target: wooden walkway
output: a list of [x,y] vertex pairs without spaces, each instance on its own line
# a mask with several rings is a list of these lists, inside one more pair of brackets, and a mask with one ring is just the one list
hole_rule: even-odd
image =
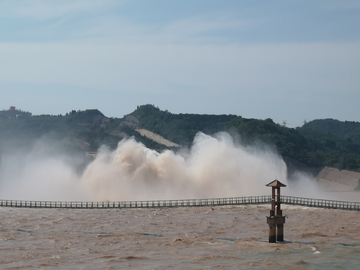
[[198,199],[176,200],[167,200],[145,201],[140,201],[100,202],[70,202],[48,201],[30,201],[8,200],[0,200],[0,207],[10,207],[33,208],[73,208],[80,209],[78,208],[93,209],[98,208],[102,209],[119,208],[160,208],[183,207],[192,207],[215,206],[241,205],[258,204],[267,204],[271,202],[270,196],[252,196],[250,197],[219,198],[213,199]]
[[[194,207],[217,206],[246,205],[250,205],[271,204],[271,196],[252,196],[248,197],[219,198],[209,199],[198,199],[176,200],[137,201],[101,202],[72,202],[50,201],[33,201],[11,200],[0,200],[0,207],[32,208],[57,208],[80,209],[115,209],[138,208],[161,208],[184,207]],[[338,201],[318,199],[305,198],[286,196],[281,196],[281,202],[282,204],[321,208],[338,209],[360,211],[360,202],[354,202]]]
[[315,199],[310,198],[306,198],[287,196],[281,196],[281,202],[282,204],[293,205],[311,207],[321,208],[334,209],[351,210],[360,211],[360,202],[337,201],[333,200]]

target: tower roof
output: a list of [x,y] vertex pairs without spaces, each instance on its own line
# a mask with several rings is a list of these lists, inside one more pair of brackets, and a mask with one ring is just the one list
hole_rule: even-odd
[[266,185],[266,186],[271,187],[286,187],[286,185],[285,185],[278,180],[275,180],[273,181]]

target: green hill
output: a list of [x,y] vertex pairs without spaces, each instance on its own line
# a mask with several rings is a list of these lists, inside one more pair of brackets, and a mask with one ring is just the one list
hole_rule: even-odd
[[[302,166],[315,167],[329,166],[344,169],[360,171],[360,142],[359,137],[360,123],[352,122],[342,122],[335,120],[331,120],[338,126],[334,127],[328,124],[329,119],[321,120],[317,120],[307,123],[303,127],[294,129],[285,127],[275,123],[270,119],[263,120],[255,119],[247,119],[240,116],[232,115],[209,115],[187,114],[173,114],[167,111],[163,111],[151,105],[139,106],[134,112],[130,114],[138,119],[138,126],[157,133],[170,140],[181,145],[188,146],[190,145],[196,133],[200,131],[209,134],[213,134],[220,131],[224,131],[241,136],[242,142],[248,144],[260,141],[273,146],[287,161],[297,167]],[[329,127],[333,129],[333,133],[329,132]]]
[[318,119],[304,124],[302,128],[304,130],[311,130],[328,133],[346,139],[355,143],[360,143],[360,122],[347,121],[343,122],[338,120],[332,119]]
[[320,164],[340,169],[344,169],[360,171],[360,123],[356,122],[349,122],[347,121],[343,122],[332,119],[324,119],[322,120],[315,120],[305,124],[301,128],[297,128],[297,131],[306,138],[312,149],[312,154]]
[[109,118],[105,116],[98,110],[72,111],[63,115],[39,115],[35,116],[28,112],[16,111],[0,111],[0,150],[4,153],[15,148],[29,149],[40,138],[50,138],[64,145],[64,149],[80,152],[89,151],[95,151],[104,144],[114,149],[119,141],[124,138],[133,136],[148,147],[155,149],[165,149],[165,146],[140,135],[135,129],[146,129],[160,135],[164,138],[184,147],[190,147],[196,133],[200,131],[210,135],[222,131],[228,132],[236,137],[240,137],[241,143],[262,145],[264,143],[276,149],[284,158],[290,167],[298,168],[303,167],[313,168],[328,166],[356,171],[360,171],[360,123],[354,122],[341,122],[333,119],[315,120],[295,129],[285,127],[275,123],[271,120],[248,119],[235,115],[174,114],[151,105],[138,106],[136,110],[122,118]]

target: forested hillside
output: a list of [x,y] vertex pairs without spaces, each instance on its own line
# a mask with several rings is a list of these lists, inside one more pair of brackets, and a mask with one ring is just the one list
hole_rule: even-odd
[[354,122],[342,122],[330,119],[320,120],[315,120],[295,129],[286,127],[275,123],[270,119],[263,120],[255,119],[248,119],[235,115],[209,115],[187,114],[174,114],[167,111],[163,111],[152,105],[141,105],[133,112],[121,118],[109,118],[105,116],[98,110],[72,111],[63,115],[43,115],[33,116],[30,112],[0,110],[0,151],[5,152],[15,148],[30,149],[32,144],[39,138],[49,138],[63,144],[70,151],[84,152],[89,151],[96,151],[103,143],[113,149],[121,139],[133,136],[148,147],[161,150],[167,147],[141,136],[135,129],[139,128],[146,129],[156,133],[173,142],[185,147],[190,146],[196,133],[200,131],[210,135],[221,131],[225,131],[239,137],[242,143],[249,144],[257,142],[262,142],[276,149],[287,160],[291,160],[312,167],[328,166],[351,170],[360,171],[360,123]]
[[275,123],[270,119],[263,120],[242,118],[241,116],[231,115],[208,115],[186,114],[173,114],[150,105],[143,105],[131,114],[139,119],[139,126],[160,134],[170,140],[182,145],[189,145],[197,132],[201,131],[208,134],[212,134],[221,131],[226,131],[230,133],[240,135],[243,142],[248,143],[252,143],[256,141],[260,141],[274,146],[282,156],[293,159],[312,167],[330,166],[342,169],[355,170],[360,171],[360,123],[352,122],[342,122],[335,120],[315,120],[295,129],[286,127]]
[[307,139],[309,145],[312,145],[312,153],[318,161],[321,164],[342,169],[355,170],[360,171],[360,122],[349,122],[347,121],[343,122],[332,119],[324,119],[322,120],[315,120],[305,124],[301,127],[296,129],[299,133]]
[[304,130],[312,130],[326,133],[335,135],[339,137],[343,138],[355,143],[360,143],[360,122],[347,121],[343,122],[338,120],[332,119],[318,119],[304,124],[302,128]]

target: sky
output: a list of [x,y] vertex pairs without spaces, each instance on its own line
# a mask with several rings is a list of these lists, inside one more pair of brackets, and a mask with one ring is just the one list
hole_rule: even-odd
[[234,114],[247,118],[272,119],[277,123],[285,123],[290,127],[296,127],[315,119],[332,118],[344,121],[360,121],[360,0],[184,0],[178,1],[158,0],[0,0],[0,109],[7,109],[11,106],[34,114],[64,114],[73,110],[98,109],[107,117],[121,117],[134,111],[137,105],[150,104],[173,113]]

